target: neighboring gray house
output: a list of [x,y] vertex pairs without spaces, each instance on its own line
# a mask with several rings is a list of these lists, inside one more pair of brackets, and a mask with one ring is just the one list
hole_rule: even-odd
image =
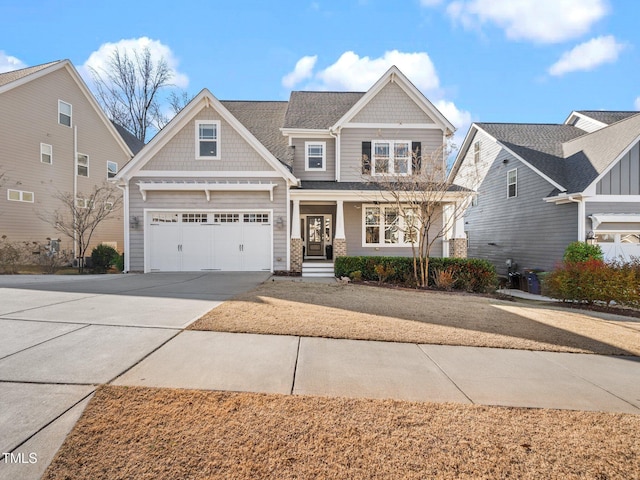
[[592,239],[600,245],[607,259],[640,257],[640,116],[637,112],[575,111],[561,124],[472,123],[449,176],[457,183],[476,191],[477,195],[465,216],[469,256],[491,260],[501,274],[507,273],[507,259],[517,265],[519,270],[530,268],[549,270],[560,260],[567,245],[572,241]]
[[[405,235],[398,235],[398,225],[403,222],[368,180],[378,175],[400,179],[412,172],[411,152],[419,148],[425,165],[430,154],[439,150],[454,128],[397,68],[392,66],[368,92],[292,92],[290,101],[219,101],[205,88],[116,176],[125,192],[127,271],[249,270],[292,271],[310,275],[333,275],[332,255],[412,255]],[[462,224],[448,232],[446,240],[438,243],[432,254],[448,256],[450,246],[464,244]],[[443,198],[443,204],[460,204],[465,197],[456,187]],[[444,155],[435,160],[444,165]]]
[[[0,74],[0,174],[4,174],[0,184],[0,235],[6,235],[9,241],[46,242],[46,238],[61,238],[63,249],[69,250],[73,248],[71,240],[60,235],[53,226],[39,218],[38,213],[52,211],[63,206],[55,195],[74,192],[79,201],[96,186],[115,176],[119,168],[129,161],[142,145],[125,130],[109,121],[69,60],[63,60]],[[104,221],[94,234],[91,246],[104,242],[122,251],[124,246],[124,237],[122,212],[114,212],[114,216]]]

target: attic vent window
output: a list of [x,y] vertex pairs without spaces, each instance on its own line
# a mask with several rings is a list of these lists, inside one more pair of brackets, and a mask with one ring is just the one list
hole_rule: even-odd
[[196,121],[196,159],[219,159],[219,145],[220,121]]

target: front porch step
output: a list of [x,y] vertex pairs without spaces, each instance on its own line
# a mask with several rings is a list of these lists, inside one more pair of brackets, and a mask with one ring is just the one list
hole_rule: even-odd
[[302,277],[334,277],[334,266],[333,262],[303,262],[302,267]]

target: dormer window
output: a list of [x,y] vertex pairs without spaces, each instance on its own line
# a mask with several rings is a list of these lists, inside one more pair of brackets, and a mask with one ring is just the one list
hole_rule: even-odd
[[326,142],[305,142],[305,171],[326,171]]
[[196,121],[196,159],[219,159],[220,157],[219,139],[220,131],[220,121]]

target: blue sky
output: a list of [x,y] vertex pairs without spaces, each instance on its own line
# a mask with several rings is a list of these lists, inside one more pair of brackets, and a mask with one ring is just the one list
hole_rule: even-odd
[[175,72],[174,82],[193,95],[205,87],[220,99],[273,100],[287,99],[291,89],[364,90],[394,62],[457,127],[463,136],[471,121],[500,122],[562,122],[573,109],[640,110],[640,28],[640,2],[633,0],[376,0],[255,1],[251,0],[156,2],[111,0],[106,2],[5,0],[0,5],[0,72],[67,58],[84,74],[87,63],[100,66],[115,44],[121,47],[147,45],[157,54],[166,56]]

